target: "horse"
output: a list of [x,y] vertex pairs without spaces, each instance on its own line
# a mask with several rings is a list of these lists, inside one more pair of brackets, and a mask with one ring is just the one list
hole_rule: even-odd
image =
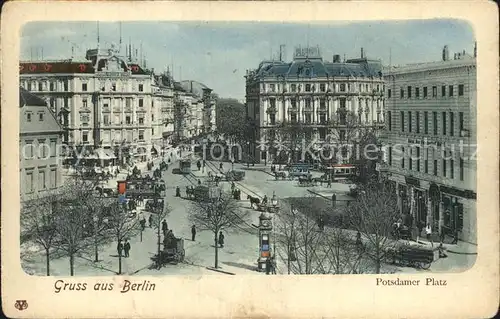
[[260,199],[256,197],[252,197],[251,195],[247,195],[247,199],[251,200],[250,201],[250,204],[252,208],[254,204],[257,205],[261,204],[260,203]]

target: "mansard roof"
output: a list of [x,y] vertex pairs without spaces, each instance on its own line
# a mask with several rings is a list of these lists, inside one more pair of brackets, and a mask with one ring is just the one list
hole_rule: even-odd
[[275,77],[284,77],[288,78],[299,77],[342,77],[346,76],[353,77],[382,77],[382,67],[380,61],[364,59],[355,59],[344,62],[326,62],[321,59],[298,59],[288,63],[280,61],[262,61],[254,75],[256,78]]
[[[58,61],[46,61],[20,62],[19,69],[20,74],[75,74],[73,73],[82,74],[90,74],[95,73],[95,69],[91,61],[85,61],[81,62],[70,60],[60,60]],[[129,62],[128,67],[133,75],[143,75],[147,74],[146,71],[137,64],[130,64]],[[99,60],[99,69],[101,69],[105,63],[105,59]],[[126,64],[122,61],[122,67],[125,71],[127,68]]]
[[46,101],[39,97],[33,94],[21,87],[20,88],[19,95],[20,107],[22,107],[26,105],[31,106],[45,106],[47,105]]

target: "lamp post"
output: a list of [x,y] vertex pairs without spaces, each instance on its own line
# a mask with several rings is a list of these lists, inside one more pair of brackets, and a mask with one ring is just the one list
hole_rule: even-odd
[[247,146],[247,167],[249,167],[250,159],[250,142],[248,141],[246,142]]

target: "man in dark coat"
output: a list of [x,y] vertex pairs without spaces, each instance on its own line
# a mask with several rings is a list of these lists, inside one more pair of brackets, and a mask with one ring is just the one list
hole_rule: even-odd
[[128,256],[129,258],[129,252],[131,248],[130,244],[127,239],[126,241],[125,239],[125,243],[123,247],[125,254],[126,259]]
[[222,172],[223,168],[223,164],[222,161],[219,165],[219,168]]
[[122,255],[123,247],[124,249],[122,242],[120,241],[122,240],[118,241],[117,249],[118,255],[119,256],[121,257]]
[[164,237],[165,236],[168,230],[168,225],[165,219],[164,221],[163,219],[162,224],[162,232],[164,233]]
[[148,220],[150,229],[151,228],[152,228],[153,219],[153,215],[151,214],[150,213]]
[[201,168],[201,164],[199,160],[198,159],[196,166],[197,164],[198,172]]
[[219,237],[218,241],[221,248],[225,247],[224,246],[224,234],[223,236],[222,231],[219,232]]
[[140,221],[141,230],[144,231],[145,229],[146,223],[146,219],[143,217]]
[[192,225],[191,229],[192,241],[195,241],[196,231],[195,225]]
[[180,188],[178,185],[176,188],[176,195],[174,196],[178,197],[181,197]]

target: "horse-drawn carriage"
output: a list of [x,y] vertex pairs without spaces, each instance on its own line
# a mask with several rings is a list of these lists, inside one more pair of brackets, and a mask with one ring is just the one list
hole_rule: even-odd
[[408,245],[400,245],[392,249],[387,250],[386,259],[394,264],[396,264],[424,269],[428,269],[431,265],[435,257],[434,250]]
[[164,249],[160,251],[160,255],[156,254],[151,258],[155,265],[157,269],[162,267],[167,264],[176,264],[184,261],[185,254],[184,245],[184,240],[181,238],[176,238],[171,231],[165,236],[164,245]]
[[289,177],[289,175],[287,171],[275,171],[274,174],[276,180],[282,179],[283,180],[288,179]]
[[317,184],[317,178],[313,178],[311,174],[310,174],[306,176],[299,176],[298,182],[299,186],[309,187],[314,186]]
[[245,176],[245,172],[244,171],[232,170],[228,172],[227,172],[225,176],[227,181],[239,181],[243,180]]

